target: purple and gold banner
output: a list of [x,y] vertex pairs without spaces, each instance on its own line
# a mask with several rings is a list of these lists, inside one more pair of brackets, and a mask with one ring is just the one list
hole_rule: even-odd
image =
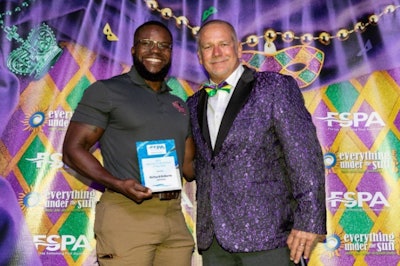
[[[95,241],[93,233],[94,207],[104,188],[78,175],[62,163],[62,145],[65,132],[73,112],[85,89],[92,83],[127,71],[132,63],[130,52],[134,30],[145,21],[156,20],[163,22],[170,28],[174,36],[173,63],[168,82],[174,93],[185,100],[196,90],[206,77],[197,60],[196,49],[196,33],[203,22],[217,18],[229,21],[236,29],[243,46],[242,63],[259,71],[273,71],[294,76],[302,91],[308,109],[312,115],[325,156],[328,224],[328,234],[325,242],[318,245],[312,255],[309,265],[379,265],[400,266],[400,183],[399,178],[400,140],[400,3],[396,0],[373,0],[341,1],[319,0],[302,1],[280,0],[213,1],[149,0],[126,1],[112,0],[100,1],[1,0],[0,5],[0,168],[0,191],[6,195],[0,195],[0,232],[7,237],[0,238],[0,264],[6,261],[11,265],[38,265],[38,259],[44,265],[95,265]],[[184,184],[182,204],[189,229],[195,236],[195,182]],[[192,265],[201,265],[201,257],[195,253]],[[93,151],[101,161],[100,151],[94,147]],[[16,239],[5,245],[3,239]]]

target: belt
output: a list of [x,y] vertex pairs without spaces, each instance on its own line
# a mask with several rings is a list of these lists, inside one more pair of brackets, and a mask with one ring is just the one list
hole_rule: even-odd
[[153,196],[153,198],[159,198],[161,200],[165,200],[178,199],[180,195],[180,191],[168,191],[166,192],[157,192],[152,194]]

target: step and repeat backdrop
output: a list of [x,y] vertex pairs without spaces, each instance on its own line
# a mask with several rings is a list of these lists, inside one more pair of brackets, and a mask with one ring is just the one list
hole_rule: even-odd
[[[370,0],[348,1],[313,0],[306,1],[244,0],[233,1],[123,0],[88,1],[78,0],[1,0],[0,6],[0,205],[0,261],[13,261],[14,265],[96,265],[93,226],[95,205],[104,188],[75,173],[62,163],[62,142],[71,117],[84,90],[92,83],[127,71],[132,63],[130,52],[134,30],[145,21],[157,20],[166,24],[174,35],[173,62],[168,81],[175,94],[186,100],[206,78],[196,56],[196,35],[200,25],[206,21],[217,18],[229,21],[236,29],[243,46],[242,63],[259,71],[274,71],[293,76],[299,84],[316,127],[325,158],[326,176],[326,204],[328,219],[326,240],[316,246],[308,265],[380,265],[391,266],[400,265],[400,185],[399,176],[400,142],[400,3],[396,0]],[[196,183],[184,183],[182,204],[188,228],[195,235]],[[201,265],[201,257],[195,252],[192,265]],[[93,151],[101,161],[100,150],[94,147]]]

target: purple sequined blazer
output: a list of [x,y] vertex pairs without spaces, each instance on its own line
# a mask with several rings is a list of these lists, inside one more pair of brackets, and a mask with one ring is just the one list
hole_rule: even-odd
[[235,89],[222,121],[214,150],[211,147],[206,115],[207,95],[204,90],[200,90],[187,100],[190,109],[193,135],[196,146],[195,166],[197,187],[197,244],[200,251],[210,247],[214,234],[222,247],[231,252],[250,252],[273,249],[286,246],[286,240],[291,228],[321,234],[326,234],[325,178],[322,152],[311,117],[304,105],[303,97],[295,81],[292,77],[270,72],[254,72],[247,67]]

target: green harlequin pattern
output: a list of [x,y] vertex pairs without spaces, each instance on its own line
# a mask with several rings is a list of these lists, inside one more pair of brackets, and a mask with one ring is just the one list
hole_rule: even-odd
[[351,110],[360,94],[353,85],[349,82],[341,82],[343,83],[333,84],[328,86],[326,91],[326,95],[327,97],[331,102],[334,106],[337,111],[342,112],[348,112]]
[[77,104],[81,98],[84,91],[91,83],[90,82],[86,76],[83,76],[79,81],[74,88],[68,95],[66,98],[66,100],[68,104],[71,108],[73,110],[75,110]]
[[38,168],[34,162],[34,161],[37,156],[37,151],[45,151],[45,146],[39,137],[35,137],[21,157],[17,164],[20,171],[25,180],[29,186],[33,186],[43,178],[49,170],[49,165],[44,163],[42,167]]

